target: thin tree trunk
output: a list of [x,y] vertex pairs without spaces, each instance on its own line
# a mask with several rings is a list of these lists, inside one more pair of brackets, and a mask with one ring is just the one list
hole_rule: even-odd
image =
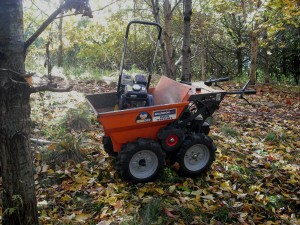
[[1,167],[1,172],[3,184],[3,212],[2,225],[38,225],[38,215],[37,211],[33,171],[32,155],[30,147],[30,107],[29,102],[30,88],[23,76],[25,72],[24,61],[25,53],[24,53],[22,0],[9,0],[5,1],[0,1],[0,88],[0,133]]
[[190,29],[192,10],[192,0],[184,0],[183,3],[183,7],[184,27],[183,36],[182,55],[182,69],[181,80],[184,81],[190,82],[191,81],[190,62],[191,51],[190,44]]
[[[61,67],[63,63],[63,39],[62,41],[63,33],[63,17],[64,13],[62,11],[60,15],[61,17],[59,19],[59,24],[58,28],[59,32],[59,40],[58,57],[58,61],[57,63],[58,67]],[[62,1],[61,2],[62,4]]]
[[293,56],[294,72],[295,73],[293,73],[296,84],[297,85],[299,85],[300,73],[300,60],[299,53],[297,54],[296,52]]
[[163,4],[164,18],[164,30],[163,34],[165,46],[166,54],[166,68],[167,76],[174,80],[176,80],[176,75],[175,56],[175,50],[173,47],[172,25],[172,12],[171,5],[169,1],[170,0],[165,0]]
[[[263,67],[264,73],[264,82],[266,83],[270,83],[270,79],[269,66],[269,58],[268,49],[268,45],[263,48],[264,59],[265,63]],[[268,36],[267,37],[267,33],[265,30],[264,33],[263,37],[265,41],[266,42],[267,42]]]
[[250,82],[251,84],[255,84],[256,80],[256,67],[258,51],[258,38],[257,34],[253,31],[252,31],[250,36],[251,44],[251,55],[250,72]]
[[[282,58],[281,69],[281,73],[285,76],[287,76],[287,59],[286,48],[285,46],[282,50],[282,55],[281,53]],[[284,43],[286,42],[285,33],[283,32],[282,38],[282,42]]]
[[[161,24],[161,22],[159,12],[159,0],[151,0],[152,8],[152,13],[154,17],[156,23]],[[167,70],[166,68],[167,66],[166,61],[167,63],[166,54],[165,45],[163,41],[163,38],[160,38],[159,43],[160,41],[160,45],[162,52],[162,66],[163,74],[167,75]]]
[[242,76],[243,70],[243,61],[242,48],[240,47],[239,46],[236,50],[237,66],[237,74],[238,76]]
[[[259,34],[258,32],[259,32],[258,26],[259,27],[258,21],[253,20],[255,21],[251,22],[255,24],[252,25],[253,27],[249,34],[250,38],[251,46],[251,55],[250,74],[250,82],[253,86],[255,84],[256,80],[256,68],[258,53],[258,48],[259,42],[258,38]],[[257,0],[257,2],[251,1],[249,1],[250,12],[252,12],[259,9],[261,2],[260,0]]]
[[200,14],[200,25],[201,31],[200,36],[201,34],[200,49],[200,58],[201,76],[201,80],[203,80],[203,81],[207,79],[206,74],[206,48],[205,41],[206,43],[204,32],[203,26],[204,27],[203,23],[204,19],[203,17],[205,16],[204,14]]
[[270,79],[269,66],[269,57],[267,49],[264,50],[265,59],[264,72],[264,79],[265,83],[270,83]]
[[201,73],[201,78],[203,81],[207,79],[206,72],[206,50],[205,43],[204,39],[202,39],[200,45],[200,57]]

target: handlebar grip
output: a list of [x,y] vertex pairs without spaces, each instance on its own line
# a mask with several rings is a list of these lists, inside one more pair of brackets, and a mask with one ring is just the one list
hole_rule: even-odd
[[229,81],[229,77],[221,77],[223,78],[211,79],[204,82],[205,85],[210,86],[214,83],[219,82]]
[[215,82],[220,82],[229,81],[229,77],[223,77],[215,80],[217,81]]
[[212,82],[210,81],[205,81],[204,84],[208,86],[211,86],[212,84]]
[[256,94],[256,90],[245,90],[245,92],[244,93],[249,95],[252,94]]
[[188,85],[192,85],[192,83],[187,81],[178,81],[181,83]]

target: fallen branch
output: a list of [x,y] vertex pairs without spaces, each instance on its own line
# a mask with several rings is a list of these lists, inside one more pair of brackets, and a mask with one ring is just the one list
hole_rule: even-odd
[[31,89],[31,93],[41,92],[45,91],[58,92],[68,92],[72,90],[73,86],[69,86],[69,85],[63,88],[57,88],[57,84],[49,84],[45,85],[36,87],[32,87]]
[[52,142],[51,141],[39,139],[32,138],[30,139],[31,141],[32,142],[36,144],[45,145],[52,144]]

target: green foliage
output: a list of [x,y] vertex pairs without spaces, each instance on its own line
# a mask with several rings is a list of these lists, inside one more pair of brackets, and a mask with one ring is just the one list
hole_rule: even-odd
[[[216,1],[204,0],[193,4],[192,28],[191,33],[191,51],[193,56],[191,60],[193,79],[197,80],[201,79],[202,70],[207,78],[212,77],[230,76],[232,78],[247,76],[245,72],[249,70],[251,52],[250,51],[250,39],[249,32],[259,33],[260,54],[258,55],[257,74],[258,82],[265,82],[266,57],[264,52],[267,52],[269,60],[269,70],[271,82],[299,84],[299,29],[299,12],[297,2],[285,0],[267,1],[260,5],[255,0],[252,5],[245,1],[244,9],[239,2],[226,0]],[[153,21],[152,9],[142,2],[135,2],[139,7],[147,9],[141,13],[136,11],[133,13],[133,5],[125,4],[119,9],[107,16],[105,23],[101,23],[98,18],[92,19],[76,16],[63,18],[63,39],[64,61],[63,66],[67,74],[71,77],[84,79],[88,77],[97,78],[107,71],[117,71],[120,66],[124,35],[127,23],[135,17],[142,20]],[[145,72],[150,68],[153,47],[154,31],[149,30],[145,31],[135,26],[129,33],[128,44],[128,51],[126,55],[125,68],[128,71],[135,67]],[[50,40],[50,50],[52,66],[57,64],[59,43],[58,38],[58,25],[53,22],[31,47],[26,59],[27,70],[36,71],[42,74],[47,74],[43,67],[45,52],[45,44]],[[40,9],[55,9],[60,1],[47,2],[39,0],[34,4],[26,0],[26,10],[24,10],[25,38],[30,37],[44,20],[48,17],[35,6],[44,6]],[[173,11],[172,20],[174,56],[176,61],[181,55],[181,44],[182,28],[182,13],[178,5]],[[162,71],[161,51],[158,56],[156,71]],[[177,77],[180,77],[180,64],[177,70]],[[204,65],[199,63],[204,56]],[[163,26],[163,14],[161,14],[161,23]],[[96,3],[101,8],[101,3]]]
[[277,141],[277,135],[273,132],[271,132],[267,134],[265,140],[268,141],[273,142]]
[[166,167],[163,174],[162,175],[160,179],[165,182],[168,183],[172,183],[176,182],[179,178],[177,174],[172,169],[168,167]]
[[226,206],[225,206],[218,208],[218,209],[215,214],[214,217],[217,221],[219,221],[227,223],[237,222],[237,219],[233,216],[234,214],[235,213],[231,212],[231,208]]
[[163,201],[160,199],[155,198],[153,199],[143,207],[140,214],[141,222],[140,224],[146,225],[157,224],[162,224],[162,219],[161,215],[163,207]]
[[199,208],[197,206],[195,209],[191,209],[186,207],[180,207],[179,210],[180,216],[186,224],[192,224],[193,221],[195,216],[202,216],[203,214]]

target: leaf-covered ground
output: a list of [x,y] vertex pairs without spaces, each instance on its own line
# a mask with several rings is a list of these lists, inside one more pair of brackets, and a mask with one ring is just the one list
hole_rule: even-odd
[[[209,171],[201,177],[191,179],[178,176],[172,168],[167,167],[159,181],[143,184],[130,184],[120,179],[114,165],[114,160],[104,153],[101,143],[103,131],[84,97],[85,93],[112,90],[112,86],[92,81],[75,85],[75,91],[68,93],[53,93],[37,94],[32,96],[32,124],[33,138],[52,142],[33,144],[37,195],[41,224],[92,224],[105,225],[112,224],[254,224],[300,224],[300,97],[299,88],[267,86],[260,85],[256,87],[258,95],[246,97],[253,105],[249,105],[244,101],[234,96],[227,96],[211,120],[211,136],[218,148],[216,160]],[[91,121],[90,129],[80,131],[68,130],[70,115],[77,110]],[[61,152],[68,150],[80,151],[84,157],[81,163],[63,161],[63,154],[56,154],[57,150]]]

